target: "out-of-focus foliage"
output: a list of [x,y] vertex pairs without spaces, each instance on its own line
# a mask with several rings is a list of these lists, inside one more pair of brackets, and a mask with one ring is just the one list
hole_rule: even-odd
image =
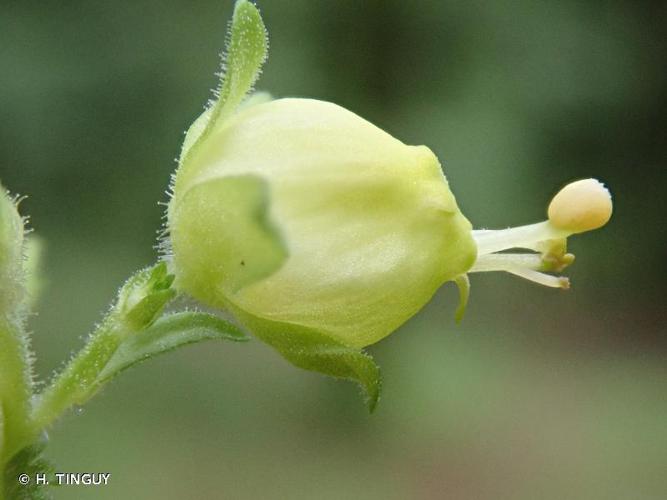
[[[377,413],[370,418],[349,385],[294,369],[261,343],[196,346],[158,359],[121,378],[81,414],[64,419],[51,433],[49,457],[61,471],[111,471],[110,487],[94,489],[58,489],[56,498],[311,498],[336,499],[663,498],[667,489],[666,367],[665,168],[666,51],[663,2],[517,2],[268,0],[259,3],[271,35],[270,57],[258,86],[278,96],[307,96],[334,101],[358,113],[407,143],[428,145],[439,157],[463,211],[476,227],[499,227],[541,220],[550,196],[569,179],[594,176],[606,182],[614,194],[615,214],[607,228],[575,239],[571,247],[579,259],[570,272],[574,288],[568,292],[545,290],[507,276],[473,276],[470,306],[462,326],[453,324],[456,291],[447,288],[401,331],[371,349],[385,375],[384,394]],[[21,206],[44,241],[45,288],[33,326],[40,374],[46,378],[81,340],[131,272],[152,262],[167,184],[185,131],[210,94],[232,2],[93,1],[50,2],[1,2],[0,11],[0,180],[14,192],[30,196]]]

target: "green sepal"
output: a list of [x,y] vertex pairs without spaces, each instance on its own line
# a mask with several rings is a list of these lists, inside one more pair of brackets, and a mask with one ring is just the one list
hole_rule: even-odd
[[[205,130],[210,120],[213,108],[207,108],[190,126],[186,133],[179,160],[179,164],[183,164],[184,157],[192,147],[199,139]],[[247,95],[247,97],[237,106],[237,111],[243,110],[253,106],[265,103],[273,100],[273,96],[268,92],[264,91],[257,91]]]
[[96,384],[102,384],[129,367],[158,355],[171,351],[179,347],[207,340],[218,340],[245,341],[249,340],[248,336],[235,325],[214,315],[198,312],[182,312],[163,316],[147,329],[125,339],[118,348],[96,379]]
[[459,296],[459,303],[455,312],[455,320],[458,324],[463,320],[469,299],[470,293],[470,282],[467,274],[462,274],[455,278],[454,281],[458,288]]
[[[54,482],[55,467],[42,456],[47,443],[46,439],[40,439],[39,441],[22,449],[12,457],[12,458],[7,464],[3,473],[4,475],[5,498],[13,500],[50,500],[52,497],[50,490]],[[41,485],[36,484],[36,474],[45,474],[49,485]],[[30,480],[27,484],[20,484],[18,478],[20,474],[27,474]]]
[[379,399],[381,388],[381,376],[379,368],[371,356],[357,348],[346,346],[325,333],[304,326],[258,318],[230,305],[230,307],[240,320],[249,330],[263,341],[273,347],[292,364],[303,369],[357,382],[363,391],[368,409],[371,414],[375,409]]
[[173,250],[173,268],[178,277],[177,287],[186,290],[197,289],[208,304],[224,307],[220,299],[221,290],[232,293],[273,273],[283,264],[288,255],[288,250],[280,233],[269,217],[269,188],[264,178],[254,175],[220,177],[194,186],[172,208],[171,242]]
[[240,104],[251,89],[259,76],[261,68],[267,57],[268,45],[268,37],[266,29],[257,7],[248,0],[237,0],[234,11],[225,55],[223,59],[223,76],[220,83],[219,96],[212,113],[210,124],[214,125],[218,118],[234,110]]
[[227,45],[222,58],[222,69],[220,82],[216,92],[217,98],[212,102],[210,107],[195,121],[188,131],[182,149],[180,159],[181,166],[192,148],[198,145],[215,127],[217,123],[223,122],[225,117],[234,112],[246,95],[252,88],[260,74],[261,68],[267,57],[268,49],[268,38],[267,31],[257,7],[247,0],[237,0],[228,34]]

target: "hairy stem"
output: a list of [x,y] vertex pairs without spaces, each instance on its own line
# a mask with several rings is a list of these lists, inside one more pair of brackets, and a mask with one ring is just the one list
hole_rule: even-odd
[[33,434],[30,422],[30,400],[32,392],[32,387],[29,362],[30,358],[27,346],[27,342],[21,320],[2,315],[0,321],[0,413],[2,420],[0,427],[2,434],[0,438],[0,464],[5,465],[13,455],[29,442]]
[[99,388],[97,377],[104,368],[120,344],[123,338],[132,333],[130,328],[114,314],[110,314],[105,319],[90,336],[90,340],[86,345],[68,364],[45,391],[39,395],[35,403],[32,415],[32,423],[36,431],[46,428],[65,411],[74,406],[82,405],[96,393]]
[[72,358],[62,372],[57,375],[49,386],[36,398],[31,418],[34,431],[39,432],[47,427],[65,411],[73,406],[82,405],[92,397],[101,387],[102,381],[98,378],[124,339],[143,330],[153,323],[162,313],[164,306],[175,296],[175,291],[170,288],[174,277],[169,275],[165,263],[159,263],[154,266],[140,271],[130,278],[120,290],[118,300],[102,322],[89,337],[88,341],[82,350]]

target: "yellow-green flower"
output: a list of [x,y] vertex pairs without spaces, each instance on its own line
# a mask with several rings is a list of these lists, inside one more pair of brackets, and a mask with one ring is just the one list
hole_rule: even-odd
[[216,128],[176,176],[169,215],[173,260],[179,287],[214,307],[231,305],[261,318],[302,325],[323,331],[348,346],[363,347],[385,337],[417,312],[443,283],[463,274],[474,264],[476,249],[469,221],[461,214],[435,155],[425,146],[407,146],[353,113],[331,103],[308,99],[282,99],[244,108]]
[[[469,291],[467,273],[502,270],[548,286],[567,288],[567,279],[547,273],[563,270],[575,258],[565,250],[568,235],[602,226],[611,214],[611,197],[601,184],[591,179],[570,184],[553,199],[547,221],[514,229],[474,231],[458,206],[435,155],[426,146],[408,146],[357,115],[335,104],[311,99],[273,99],[258,95],[245,99],[266,56],[266,34],[259,14],[251,2],[237,1],[227,56],[227,71],[213,105],[193,124],[186,137],[168,209],[168,257],[177,288],[212,307],[230,310],[240,322],[298,366],[359,381],[365,389],[372,409],[378,397],[379,373],[371,358],[360,350],[390,334],[422,308],[446,281],[456,281],[462,298],[456,318],[462,317]],[[504,252],[518,247],[522,253]]]

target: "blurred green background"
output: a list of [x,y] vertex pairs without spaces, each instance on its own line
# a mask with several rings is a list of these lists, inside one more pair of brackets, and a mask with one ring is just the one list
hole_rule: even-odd
[[[601,178],[614,192],[615,214],[607,228],[572,239],[571,248],[579,259],[569,272],[574,288],[567,293],[542,288],[507,275],[473,275],[471,304],[462,326],[453,324],[456,290],[446,285],[428,307],[396,333],[370,349],[385,373],[384,393],[377,412],[369,417],[353,385],[297,370],[261,343],[199,345],[159,358],[122,376],[79,414],[66,417],[52,430],[49,456],[61,471],[112,472],[108,488],[60,488],[57,499],[497,499],[667,499],[666,230],[666,3],[645,1],[534,1],[266,0],[259,2],[271,35],[270,57],[259,86],[279,96],[308,96],[334,101],[362,115],[405,142],[430,146],[439,157],[462,209],[476,227],[504,227],[542,220],[549,198],[567,181],[590,176]],[[18,2],[1,0],[0,11],[0,179],[13,192],[29,196],[20,206],[46,244],[45,271],[47,285],[32,324],[39,376],[47,379],[82,341],[129,273],[152,262],[166,189],[185,130],[211,95],[232,1],[114,1]]]

